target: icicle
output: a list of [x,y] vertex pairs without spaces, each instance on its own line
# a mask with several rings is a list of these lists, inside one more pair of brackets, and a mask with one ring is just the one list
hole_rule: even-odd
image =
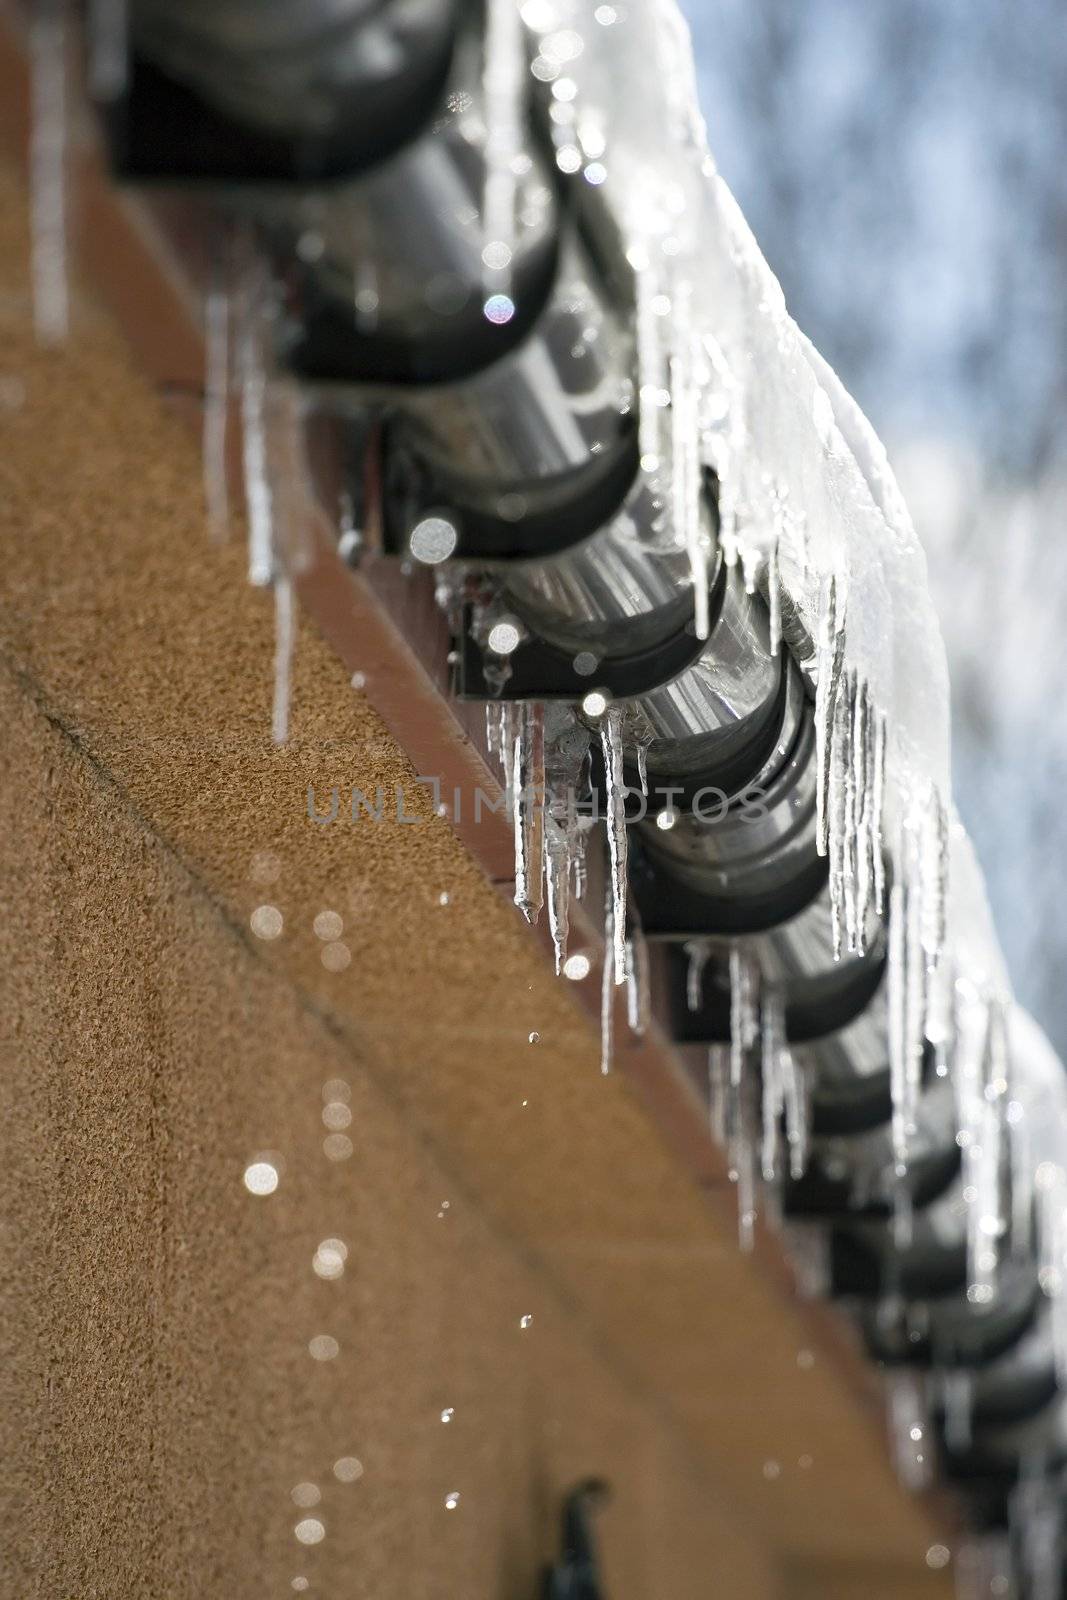
[[615,943],[616,899],[609,883],[605,891],[604,926],[604,942],[601,987],[601,1074],[606,1075],[612,1071],[614,1051],[614,1022],[615,990],[613,960],[612,954]]
[[710,941],[702,939],[686,941],[684,949],[688,959],[686,988],[688,1010],[692,1013],[698,1012],[702,1007],[704,974],[713,949]]
[[759,1029],[758,1006],[758,968],[745,948],[736,942],[731,945],[729,961],[730,985],[731,1067],[731,1083],[736,1089],[743,1082],[745,1057],[755,1044]]
[[905,1059],[906,1091],[913,1121],[917,1110],[922,1089],[927,968],[922,939],[923,898],[921,878],[916,857],[917,839],[910,829],[907,835],[909,846],[907,865],[904,869],[908,876],[906,903],[905,1008]]
[[499,737],[505,789],[509,810],[513,817],[516,805],[515,788],[516,777],[515,768],[515,751],[520,709],[515,702],[507,702],[499,708]]
[[1021,1600],[1013,1582],[1013,1568],[1009,1540],[1001,1533],[982,1535],[968,1535],[956,1548],[954,1562],[956,1600],[992,1600],[996,1596],[1001,1600]]
[[522,155],[526,61],[518,0],[491,0],[487,8],[483,78],[486,129],[483,204],[483,261],[487,271],[486,287],[506,296],[511,293],[512,265],[516,244],[516,160]]
[[931,790],[922,820],[920,872],[922,887],[922,945],[932,965],[938,962],[945,943],[948,863],[948,831],[945,810],[936,792]]
[[993,1299],[1002,1251],[1010,1229],[1009,1188],[1011,1177],[1011,1152],[1008,1141],[1010,1090],[1006,1020],[1002,1003],[975,992],[970,985],[961,985],[957,1004],[954,1079],[962,1156],[964,1194],[967,1201],[968,1297],[981,1304]]
[[752,1098],[752,1085],[746,1083],[739,1085],[734,1095],[736,1118],[731,1145],[732,1174],[738,1189],[738,1243],[742,1253],[750,1253],[754,1246],[754,1234],[757,1211],[757,1143],[753,1127]]
[[961,1455],[969,1449],[972,1441],[973,1380],[971,1372],[966,1367],[945,1371],[942,1381],[942,1392],[945,1420],[945,1439],[950,1451]]
[[707,367],[700,393],[700,432],[702,461],[715,472],[718,482],[719,541],[726,566],[731,569],[736,563],[738,554],[739,499],[737,487],[745,442],[741,403],[734,378],[719,344],[709,333],[701,340]]
[[579,901],[584,897],[587,881],[586,847],[587,843],[587,831],[579,819],[576,824],[573,837],[571,857],[571,892],[574,900]]
[[280,575],[274,581],[275,621],[274,683],[272,719],[272,735],[275,745],[283,745],[288,742],[291,687],[291,674],[294,643],[294,610],[292,585],[288,578]]
[[617,985],[625,983],[625,936],[627,893],[627,841],[624,788],[622,725],[622,710],[613,704],[604,712],[600,726],[606,789],[606,820],[609,854],[609,878],[613,901],[613,958],[614,980]]
[[515,903],[530,923],[536,923],[543,905],[545,776],[544,771],[544,707],[538,702],[523,702],[519,708],[515,727],[513,769],[513,816],[515,839]]
[[242,419],[244,480],[248,527],[248,572],[250,584],[260,587],[268,585],[274,576],[274,544],[272,498],[268,478],[265,415],[266,383],[261,346],[260,309],[254,287],[244,308],[244,323],[241,336],[241,415]]
[[886,722],[884,716],[878,714],[874,719],[874,728],[872,744],[872,779],[871,848],[874,886],[874,904],[876,914],[881,918],[885,912],[885,843],[883,825],[883,815],[885,792],[886,754]]
[[64,342],[69,330],[69,296],[67,254],[67,142],[68,138],[67,25],[65,0],[36,0],[30,28],[31,122],[29,153],[32,299],[36,338],[44,345]]
[[501,756],[501,717],[503,708],[490,702],[485,706],[485,737],[487,756],[500,762]]
[[632,1033],[641,1038],[647,1031],[650,1018],[649,970],[647,945],[642,928],[635,922],[631,927],[627,942],[626,988],[628,1025]]
[[887,987],[888,1033],[892,1114],[892,1146],[897,1162],[905,1162],[914,1117],[907,1090],[907,1053],[905,972],[907,923],[905,889],[901,882],[894,881],[889,898],[889,919]]
[[829,846],[829,797],[835,711],[843,659],[844,638],[843,615],[839,616],[836,578],[832,576],[823,580],[816,670],[817,674],[815,714],[817,765],[816,801],[817,805],[816,842],[820,854],[827,854]]
[[708,1049],[709,1123],[713,1138],[721,1145],[725,1145],[728,1137],[728,1127],[730,1091],[730,1048],[721,1044],[711,1044]]
[[889,1421],[890,1441],[897,1472],[904,1486],[913,1492],[918,1492],[928,1487],[932,1474],[927,1413],[922,1383],[918,1375],[908,1371],[894,1371],[889,1378]]
[[638,778],[641,795],[646,799],[648,798],[648,776],[647,767],[648,743],[644,740],[639,740],[636,746]]
[[792,1052],[783,1040],[779,1055],[781,1081],[785,1115],[786,1136],[789,1155],[790,1177],[800,1179],[804,1174],[808,1156],[810,1111],[806,1077],[798,1066]]
[[832,715],[832,743],[828,758],[829,767],[826,808],[826,842],[829,861],[829,892],[834,960],[841,960],[848,919],[848,899],[847,850],[849,811],[848,776],[851,770],[851,745],[850,692],[848,678],[838,684]]
[[868,923],[872,909],[874,876],[873,872],[872,821],[873,810],[871,716],[869,687],[866,680],[859,682],[854,701],[852,759],[853,823],[852,849],[854,950],[861,955],[866,954],[868,947]]
[[114,101],[125,91],[128,77],[128,21],[126,0],[92,0],[89,9],[89,48],[88,81],[92,98],[98,102]]
[[780,1120],[784,1109],[784,1094],[781,1069],[784,1044],[784,1009],[780,992],[772,987],[763,992],[761,1010],[762,1160],[762,1171],[765,1182],[773,1182],[776,1175]]
[[708,638],[710,626],[709,596],[710,570],[713,548],[703,523],[696,379],[695,371],[696,347],[688,332],[690,321],[687,296],[680,288],[676,290],[673,327],[683,335],[670,361],[671,441],[672,482],[671,506],[676,539],[688,553],[694,600],[694,626],[696,637],[702,641]]
[[781,642],[781,590],[779,570],[779,544],[776,536],[768,553],[767,574],[768,605],[769,617],[769,638],[771,654],[776,657],[779,653]]
[[669,308],[659,277],[650,265],[644,263],[635,269],[637,352],[639,382],[638,444],[642,470],[654,478],[664,463],[663,412],[670,403],[668,357],[664,332],[664,303]]
[[547,901],[549,924],[553,945],[556,976],[561,974],[566,957],[569,932],[569,910],[571,871],[570,835],[566,826],[551,815],[545,820]]
[[1019,1478],[1009,1497],[1009,1529],[1019,1558],[1026,1600],[1060,1600],[1063,1556],[1062,1497],[1058,1476],[1052,1474],[1042,1454],[1036,1453],[1023,1458]]
[[209,292],[205,305],[205,381],[203,416],[202,461],[204,492],[210,535],[217,542],[222,542],[227,534],[229,511],[226,456],[229,400],[229,298],[225,289],[217,287]]
[[263,418],[265,433],[265,466],[269,488],[272,550],[275,571],[281,569],[291,576],[307,570],[313,558],[313,545],[310,531],[313,517],[313,501],[304,435],[304,399],[298,384],[281,379],[267,385]]

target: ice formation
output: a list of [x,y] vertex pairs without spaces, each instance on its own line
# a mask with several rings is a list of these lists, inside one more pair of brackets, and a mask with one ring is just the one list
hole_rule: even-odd
[[69,320],[69,299],[67,253],[67,158],[68,136],[67,31],[64,8],[57,0],[45,0],[35,8],[30,30],[31,120],[29,155],[30,179],[31,270],[34,324],[37,337],[44,344],[61,343],[67,336]]

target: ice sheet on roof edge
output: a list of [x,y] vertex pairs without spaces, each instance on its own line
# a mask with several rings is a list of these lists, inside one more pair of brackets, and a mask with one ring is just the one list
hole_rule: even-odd
[[[769,567],[815,645],[823,635],[823,673],[836,650],[834,671],[864,687],[870,712],[885,732],[884,810],[878,831],[894,861],[894,878],[915,901],[914,929],[926,975],[918,1007],[911,995],[910,1040],[901,1031],[896,1076],[911,1077],[922,1024],[933,1034],[955,1031],[961,1076],[996,1073],[988,1058],[991,1013],[1011,1007],[1007,977],[973,850],[950,801],[948,673],[943,642],[928,586],[925,556],[880,440],[853,399],[789,316],[781,290],[711,156],[699,109],[689,32],[674,0],[611,7],[584,0],[532,0],[521,8],[534,36],[573,30],[561,71],[574,83],[572,121],[562,118],[556,134],[584,146],[583,128],[602,155],[605,189],[638,275],[651,264],[655,288],[666,288],[710,361],[703,376],[721,389],[724,509],[737,505],[736,553],[746,573],[766,585]],[[1035,1050],[1044,1063],[1034,1103],[1062,1090],[1062,1072],[1049,1074],[1052,1050],[1033,1023],[1008,1016],[1007,1036],[1026,1045],[1011,1074],[1011,1100],[1029,1102],[1025,1056]],[[822,754],[827,795],[843,758],[830,727]],[[977,1136],[966,1124],[966,1092],[960,1091],[964,1138]],[[897,971],[897,987],[907,1001],[908,973]],[[979,1212],[989,1209],[989,1191],[979,1196]],[[909,963],[907,949],[895,953],[897,965]],[[834,616],[826,615],[833,581]]]

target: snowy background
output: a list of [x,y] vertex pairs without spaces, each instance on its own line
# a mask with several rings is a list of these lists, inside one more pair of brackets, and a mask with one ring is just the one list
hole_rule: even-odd
[[1067,554],[1060,528],[1067,487],[1067,37],[1058,0],[741,0],[682,0],[691,25],[711,146],[783,288],[794,316],[837,370],[886,442],[927,549],[952,672],[955,795],[981,858],[1017,994],[1067,1053],[1067,799],[1067,623]]

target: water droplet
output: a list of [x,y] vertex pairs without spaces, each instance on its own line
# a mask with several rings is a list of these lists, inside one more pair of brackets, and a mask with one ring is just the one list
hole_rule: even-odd
[[519,1323],[520,1329],[525,1330],[529,1328],[532,1322],[532,1314],[524,1314],[520,1319]]
[[363,1476],[364,1469],[362,1463],[355,1456],[345,1456],[334,1462],[333,1472],[338,1481],[347,1483],[356,1481]]
[[503,656],[509,655],[515,651],[521,642],[521,633],[519,627],[511,620],[501,620],[493,625],[489,633],[487,642],[489,650],[496,655]]
[[581,702],[581,710],[587,717],[595,719],[604,715],[608,706],[608,698],[602,691],[594,690],[587,694]]
[[327,909],[319,912],[316,916],[313,923],[313,931],[320,940],[327,942],[339,939],[345,929],[342,917],[335,911]]
[[272,905],[265,904],[256,908],[251,914],[250,925],[252,932],[261,939],[268,941],[278,938],[283,931],[284,919],[279,909]]
[[596,671],[599,664],[599,658],[590,651],[582,651],[575,655],[572,665],[576,674],[585,677],[591,676]]
[[489,322],[495,325],[503,325],[509,322],[515,315],[515,305],[510,296],[502,294],[496,294],[488,297],[485,302],[483,308],[484,315]]
[[935,1570],[940,1570],[947,1566],[951,1559],[951,1552],[944,1544],[935,1544],[928,1548],[925,1558],[927,1566]]
[[339,1101],[332,1101],[323,1108],[322,1119],[325,1126],[334,1131],[345,1129],[351,1124],[352,1114],[348,1106]]
[[269,851],[259,851],[253,857],[250,865],[249,878],[258,885],[265,886],[275,883],[281,874],[281,861],[277,855]]
[[251,1194],[258,1196],[266,1196],[274,1193],[278,1186],[279,1174],[274,1164],[264,1160],[258,1160],[249,1164],[242,1177],[246,1188]]
[[362,672],[357,670],[352,676],[350,681],[352,687],[358,691],[364,690],[366,683],[366,675]]
[[324,1153],[331,1161],[341,1161],[351,1157],[354,1148],[352,1142],[344,1133],[334,1133],[327,1136],[323,1142]]
[[604,183],[607,177],[606,167],[600,162],[591,162],[585,169],[584,174],[585,180],[593,186],[598,186]]
[[781,1473],[781,1467],[779,1462],[775,1460],[768,1460],[764,1462],[762,1470],[764,1478],[769,1481],[777,1480]]
[[482,250],[482,260],[485,266],[491,270],[502,270],[510,264],[512,257],[512,251],[503,241],[491,241]]
[[298,1507],[309,1509],[315,1507],[321,1501],[321,1492],[317,1485],[309,1481],[297,1483],[291,1491],[291,1498]]
[[573,981],[580,981],[588,977],[591,970],[591,963],[589,957],[583,953],[575,953],[568,957],[564,963],[563,970],[564,976]]
[[330,972],[338,973],[346,969],[351,964],[351,953],[347,945],[342,940],[335,940],[324,947],[321,952],[320,957],[322,965]]
[[450,894],[446,891],[442,891],[438,897],[438,902],[441,907],[450,905]]
[[323,1240],[317,1248],[312,1263],[314,1272],[321,1278],[329,1280],[338,1278],[343,1274],[348,1253],[346,1245],[341,1240],[332,1238]]
[[442,1409],[440,1416],[441,1423],[446,1425],[452,1422],[454,1415],[454,1408],[450,1406]]
[[813,1352],[808,1349],[802,1349],[797,1353],[796,1360],[797,1367],[803,1370],[811,1370],[815,1364],[815,1357]]
[[802,1454],[798,1459],[798,1466],[805,1470],[810,1469],[813,1465],[813,1457],[809,1454]]
[[676,824],[678,820],[678,812],[672,808],[668,807],[658,813],[656,817],[656,827],[662,831],[670,831]]
[[412,529],[409,538],[409,546],[412,556],[423,564],[438,564],[446,560],[453,554],[458,542],[458,530],[452,522],[442,516],[430,516],[419,521]]
[[313,1337],[309,1342],[308,1347],[309,1353],[314,1360],[322,1362],[335,1359],[339,1353],[339,1344],[332,1336],[323,1334]]
[[294,1529],[295,1538],[301,1543],[307,1545],[313,1545],[321,1542],[325,1535],[325,1528],[323,1523],[315,1518],[306,1518],[297,1523]]
[[540,1040],[540,1034],[536,1031],[531,1031],[528,1036],[529,1042],[531,1044],[537,1044]]
[[446,1495],[444,1503],[446,1508],[451,1511],[458,1507],[460,1500],[460,1494],[456,1491],[452,1491]]
[[291,1581],[291,1588],[297,1592],[303,1592],[307,1590],[309,1586],[309,1580],[303,1576],[296,1576]]

